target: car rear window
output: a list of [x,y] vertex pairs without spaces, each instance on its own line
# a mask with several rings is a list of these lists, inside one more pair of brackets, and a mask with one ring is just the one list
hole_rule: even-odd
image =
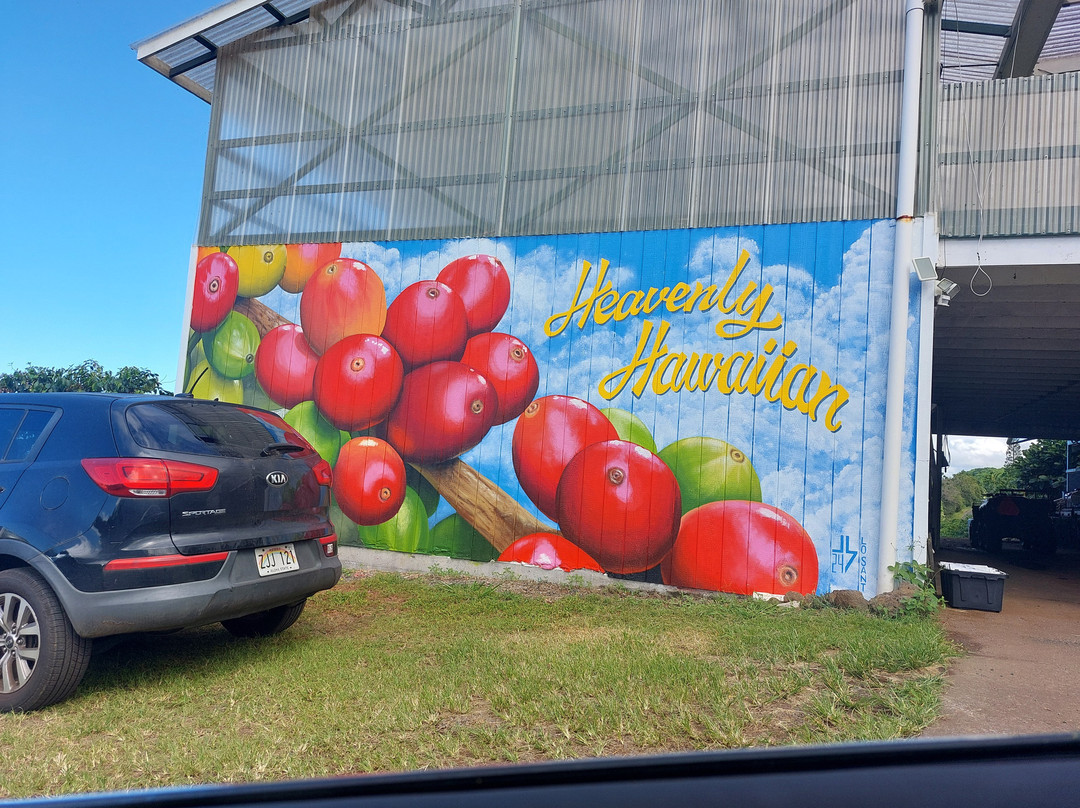
[[[142,447],[155,450],[236,457],[256,457],[275,444],[298,443],[298,435],[276,415],[239,408],[211,405],[194,401],[172,401],[134,404],[126,410],[126,422],[134,440]],[[305,447],[303,452],[311,452]]]

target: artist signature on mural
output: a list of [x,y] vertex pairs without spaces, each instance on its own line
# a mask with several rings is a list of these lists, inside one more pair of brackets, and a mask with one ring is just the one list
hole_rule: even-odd
[[852,567],[858,563],[858,591],[865,591],[867,580],[866,544],[863,538],[859,537],[857,545],[853,542],[851,535],[841,535],[832,543],[832,570],[834,574],[844,574],[849,573]]

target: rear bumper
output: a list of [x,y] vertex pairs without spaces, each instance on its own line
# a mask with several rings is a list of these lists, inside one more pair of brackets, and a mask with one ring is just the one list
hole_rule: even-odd
[[326,558],[317,539],[294,544],[301,570],[264,577],[259,576],[256,567],[254,550],[231,551],[217,575],[207,580],[161,586],[98,592],[84,592],[76,589],[49,563],[50,571],[42,570],[63,606],[76,632],[83,637],[91,638],[139,632],[162,631],[209,624],[296,602],[335,585],[341,576],[341,565],[338,557]]

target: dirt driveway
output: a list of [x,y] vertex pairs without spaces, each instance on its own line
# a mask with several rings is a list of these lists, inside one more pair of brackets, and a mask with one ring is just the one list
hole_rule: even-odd
[[949,635],[966,649],[966,657],[956,660],[947,677],[943,716],[923,733],[925,737],[949,737],[971,735],[1025,735],[1080,731],[1080,700],[1077,681],[1080,676],[1080,550],[1062,551],[1048,560],[1029,556],[1009,541],[999,556],[979,554],[960,542],[946,543],[936,560],[986,565],[1007,572],[1001,613],[949,608],[941,616]]

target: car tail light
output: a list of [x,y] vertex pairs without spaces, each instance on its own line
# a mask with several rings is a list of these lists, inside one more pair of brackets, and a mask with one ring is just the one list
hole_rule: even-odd
[[216,483],[218,472],[215,468],[180,461],[151,458],[91,458],[82,460],[82,466],[97,485],[111,495],[126,497],[170,497],[180,492],[209,491]]
[[330,558],[336,556],[338,552],[338,538],[336,534],[333,534],[319,539],[324,556]]
[[328,486],[332,485],[332,470],[330,464],[324,459],[320,459],[313,468],[318,484]]

